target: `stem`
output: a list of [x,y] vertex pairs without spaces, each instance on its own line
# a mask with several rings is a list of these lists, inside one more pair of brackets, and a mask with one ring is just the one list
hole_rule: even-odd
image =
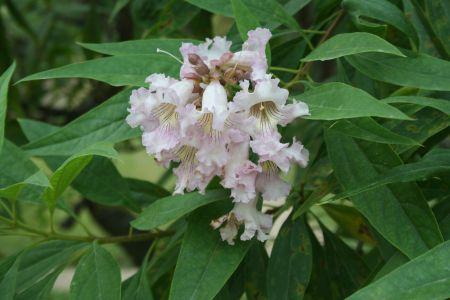
[[301,29],[302,32],[316,34],[324,34],[327,32],[325,31],[310,29]]
[[[124,243],[131,242],[142,241],[154,238],[168,236],[172,235],[175,232],[169,231],[165,231],[151,232],[133,235],[113,236],[106,237],[86,236],[69,235],[61,234],[54,232],[48,232],[31,227],[21,222],[17,221],[15,224],[17,228],[27,231],[29,233],[33,233],[37,236],[43,237],[47,240],[68,240],[75,241],[90,242],[97,241],[102,244],[113,243]],[[4,217],[0,215],[0,221],[8,224],[13,227],[14,225],[14,221]],[[22,235],[22,233],[17,233],[18,235]]]
[[[337,25],[344,14],[344,10],[341,10],[337,12],[335,17],[333,21],[330,25],[326,30],[324,34],[320,40],[317,46],[321,45],[324,42],[328,39],[334,29]],[[305,64],[301,67],[300,67],[295,76],[284,88],[288,88],[292,86],[301,76],[304,76],[308,74],[311,67],[314,62],[315,61],[310,61]]]
[[296,74],[299,71],[296,69],[285,68],[283,67],[271,66],[270,68],[271,70],[284,72]]

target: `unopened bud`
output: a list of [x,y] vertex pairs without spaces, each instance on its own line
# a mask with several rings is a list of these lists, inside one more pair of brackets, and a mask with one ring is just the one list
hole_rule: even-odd
[[188,54],[188,61],[193,65],[195,70],[200,76],[204,76],[208,74],[210,71],[208,67],[203,61],[200,57],[199,55],[191,53],[192,54]]
[[196,54],[191,53],[189,54],[188,55],[188,60],[191,64],[196,65],[201,61],[201,58]]

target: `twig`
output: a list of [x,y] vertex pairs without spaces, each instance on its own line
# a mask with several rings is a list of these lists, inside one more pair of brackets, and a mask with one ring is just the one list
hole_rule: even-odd
[[[326,30],[324,34],[321,38],[317,46],[321,45],[324,42],[328,39],[332,32],[335,28],[344,14],[344,10],[339,10],[335,18],[328,28]],[[298,82],[298,79],[302,76],[304,76],[308,74],[311,67],[314,62],[315,61],[310,61],[305,64],[301,67],[300,67],[295,76],[290,82],[286,84],[285,88],[287,88],[291,87],[294,83]]]
[[[114,236],[103,237],[91,236],[87,236],[67,235],[54,232],[49,232],[37,229],[29,226],[23,223],[18,221],[14,223],[14,221],[4,217],[0,215],[0,221],[1,221],[17,228],[24,230],[37,236],[43,237],[47,240],[66,240],[77,241],[90,242],[97,241],[102,244],[113,243],[126,243],[131,242],[142,241],[154,238],[168,236],[172,235],[175,232],[171,231],[165,231],[151,232],[139,234],[132,235]],[[19,233],[15,233],[18,235],[24,235]],[[14,236],[14,233],[10,234]]]

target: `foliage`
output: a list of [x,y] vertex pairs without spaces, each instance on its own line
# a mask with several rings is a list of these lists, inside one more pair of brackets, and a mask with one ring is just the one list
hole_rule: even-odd
[[[191,0],[16,1],[0,1],[0,188],[0,281],[1,299],[49,299],[58,276],[67,268],[76,268],[69,291],[71,299],[242,299],[314,299],[450,299],[450,197],[450,142],[449,138],[450,88],[450,2],[442,0]],[[249,30],[262,26],[271,30],[273,36],[266,50],[271,70],[291,96],[308,104],[311,115],[280,129],[284,140],[299,139],[309,151],[310,159],[307,168],[296,168],[285,177],[293,187],[288,197],[280,203],[260,203],[282,228],[273,232],[264,246],[258,241],[237,241],[233,247],[222,241],[218,231],[212,229],[209,222],[230,211],[230,195],[215,179],[210,183],[204,195],[194,192],[172,196],[173,164],[165,174],[155,168],[145,171],[161,178],[152,182],[124,176],[119,166],[124,155],[133,155],[143,149],[136,141],[140,131],[126,125],[131,88],[146,86],[145,78],[153,72],[179,77],[179,48],[183,42],[196,42],[215,35],[224,35],[240,48]],[[118,244],[137,267],[135,275],[124,281],[116,256],[105,248],[105,244]],[[100,235],[82,221],[80,210],[86,208],[91,219],[107,231]],[[2,248],[13,235],[25,240],[12,255]],[[34,220],[28,212],[37,208],[44,222]],[[75,223],[84,228],[82,234],[70,232]]]

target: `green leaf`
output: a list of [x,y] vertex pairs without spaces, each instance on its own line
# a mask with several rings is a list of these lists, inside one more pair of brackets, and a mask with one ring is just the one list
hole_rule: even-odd
[[339,225],[339,229],[341,230],[349,236],[357,239],[363,242],[368,244],[375,245],[376,242],[369,229],[363,216],[354,208],[350,206],[334,204],[329,203],[321,206],[334,221]]
[[370,52],[381,52],[404,57],[406,56],[394,46],[376,35],[364,32],[355,32],[353,33],[344,33],[333,36],[314,50],[306,57],[301,60],[305,62],[319,60],[324,61],[354,54]]
[[7,107],[8,95],[8,89],[10,80],[15,69],[15,61],[0,77],[0,152],[3,147],[5,127],[6,111]]
[[30,24],[30,23],[24,15],[24,12],[16,6],[16,1],[9,0],[5,0],[3,1],[8,10],[8,11],[12,18],[23,31],[27,33],[34,43],[37,43],[38,41],[37,39],[38,37]]
[[267,299],[267,277],[266,279],[267,272],[268,260],[268,256],[263,243],[254,243],[250,248],[245,257],[243,263],[244,285],[245,289],[248,299]]
[[342,83],[326,83],[305,92],[297,97],[308,105],[311,115],[307,117],[308,119],[325,120],[334,120],[346,118],[351,118],[372,116],[376,116],[385,118],[402,119],[411,119],[397,109],[379,101],[364,91]]
[[92,159],[94,155],[102,156],[112,158],[117,157],[118,154],[110,144],[100,143],[91,146],[81,152],[70,157],[55,171],[50,180],[51,187],[46,188],[43,197],[52,212],[55,208],[57,199],[88,164]]
[[289,218],[283,225],[275,241],[269,261],[267,276],[267,281],[268,299],[303,299],[304,294],[309,282],[312,269],[312,251],[308,233],[306,229],[304,218],[299,218],[293,221]]
[[391,97],[383,99],[382,100],[383,102],[388,103],[409,103],[418,105],[422,107],[428,106],[434,108],[443,112],[447,114],[450,114],[450,101],[448,100],[437,99],[428,97],[416,96],[394,96],[396,97]]
[[61,128],[60,127],[50,124],[39,121],[28,119],[19,119],[17,120],[22,130],[22,131],[26,137],[30,142],[34,141],[40,138],[55,132],[59,130]]
[[33,285],[16,295],[15,300],[46,300],[50,298],[50,294],[56,281],[56,280],[65,267],[64,266],[56,269],[37,282]]
[[340,120],[332,124],[330,128],[344,134],[357,138],[369,141],[388,144],[420,145],[421,144],[410,138],[405,137],[393,132],[379,124],[371,118],[356,118],[352,119],[348,119]]
[[[122,177],[110,159],[98,156],[93,158],[91,162],[87,167],[83,169],[79,176],[73,182],[72,186],[85,197],[94,202],[111,206],[124,205],[133,210],[138,210],[138,203],[134,202],[135,197],[132,196],[127,180]],[[60,127],[37,121],[22,119],[19,122],[23,132],[29,141],[33,141],[58,131]],[[54,170],[63,163],[65,159],[63,156],[59,157],[46,157],[45,162]],[[152,199],[157,199],[161,197],[160,195],[164,189],[155,187],[152,191],[146,191]]]
[[86,78],[104,82],[114,86],[124,86],[128,85],[135,86],[146,86],[145,79],[150,73],[162,73],[174,77],[178,75],[179,71],[179,63],[172,58],[166,55],[154,54],[146,55],[131,55],[115,56],[95,59],[83,62],[68,65],[44,71],[30,75],[20,80],[19,83],[27,81],[60,78]]
[[[369,270],[368,268],[360,256],[337,236],[320,223],[325,243],[325,258],[326,260],[325,267],[328,271],[329,279],[328,278],[332,291],[334,288],[339,295],[338,299],[342,299],[362,286],[369,274]],[[319,265],[319,270],[324,268],[320,265]]]
[[216,218],[227,212],[226,208],[230,207],[229,202],[219,202],[198,210],[190,219],[188,228],[185,234],[177,264],[173,278],[169,299],[185,299],[208,300],[213,298],[221,289],[229,278],[237,268],[244,257],[252,242],[237,242],[232,246],[221,240],[219,232],[212,229],[209,225],[212,219]]
[[112,21],[116,16],[130,1],[131,0],[116,0],[115,4],[114,5],[113,10],[109,18],[109,22],[113,22]]
[[133,129],[125,122],[130,92],[129,89],[119,93],[100,105],[55,132],[31,142],[23,147],[30,155],[39,156],[49,156],[53,155],[66,156],[79,152],[91,145],[101,142],[107,142],[116,143],[139,135],[139,130]]
[[246,5],[242,0],[231,0],[232,7],[234,16],[236,20],[236,24],[241,37],[244,42],[247,38],[247,33],[251,30],[261,26],[259,22]]
[[[138,203],[134,201],[134,197],[132,195],[126,179],[122,177],[110,159],[96,155],[92,160],[81,172],[78,177],[74,180],[72,186],[85,197],[92,201],[100,204],[113,206],[124,205],[133,210],[139,210]],[[41,122],[23,119],[19,121],[24,133],[31,142],[52,133],[57,131],[61,128]],[[53,169],[57,169],[64,161],[66,157],[47,157],[44,161]],[[149,196],[157,199],[161,193],[166,190],[155,188]]]
[[15,295],[16,285],[20,260],[20,255],[15,261],[11,267],[7,272],[3,278],[0,283],[0,291],[2,291],[0,295],[0,299],[3,300],[13,300]]
[[134,220],[130,223],[133,227],[142,230],[149,230],[168,223],[177,219],[200,207],[213,202],[226,199],[229,197],[227,192],[224,190],[214,190],[212,191],[207,191],[204,195],[194,192],[183,195],[177,195],[165,197],[156,201],[143,210],[143,212]]
[[347,191],[334,197],[333,200],[337,200],[351,197],[376,188],[382,186],[393,183],[417,181],[426,178],[430,177],[435,174],[442,172],[446,172],[450,171],[450,150],[446,149],[433,149],[425,155],[423,159],[417,162],[398,166],[391,169],[370,180],[371,181],[365,180],[360,182],[357,188]]
[[[414,121],[404,121],[400,122],[392,120],[385,122],[384,125],[392,131],[404,136],[409,137],[423,144],[425,142],[430,138],[446,128],[450,125],[450,120],[446,114],[431,108],[424,108],[413,114]],[[404,153],[408,150],[413,151],[419,147],[415,146],[399,145],[394,145],[395,152],[400,153],[404,156]]]
[[386,262],[382,267],[376,274],[372,281],[375,281],[384,276],[388,274],[400,266],[408,262],[409,260],[406,256],[401,253],[397,251],[386,261]]
[[7,140],[3,144],[3,151],[0,152],[0,196],[14,200],[20,197],[21,191],[28,186],[40,190],[45,187],[50,186],[46,176],[40,171],[23,151],[12,143]]
[[369,26],[374,23],[367,21],[363,18],[368,18],[377,20],[393,26],[410,37],[416,39],[416,34],[413,28],[400,9],[393,4],[386,0],[367,1],[363,0],[343,0],[342,4],[344,8],[352,17],[355,21]]
[[227,0],[218,0],[214,1],[204,0],[185,0],[195,6],[196,6],[208,11],[219,14],[229,17],[233,17],[233,11],[231,1]]
[[167,190],[153,183],[146,181],[130,178],[125,178],[128,185],[133,199],[142,207],[148,206],[148,205],[161,198],[169,196],[171,194]]
[[96,242],[94,242],[87,253],[83,256],[77,266],[70,288],[70,299],[91,300],[117,300],[121,299],[121,275],[119,267],[113,256]]
[[346,57],[347,61],[360,72],[369,77],[377,80],[402,86],[413,87],[429,90],[446,91],[450,91],[450,62],[420,53],[417,57],[408,57],[404,58],[380,53],[367,53],[365,54],[357,54]]
[[29,177],[22,182],[16,183],[6,187],[0,189],[0,197],[2,197],[13,200],[16,200],[24,187],[29,186],[40,187],[45,188],[50,187],[50,183],[46,175],[40,170]]
[[436,43],[436,40],[440,41],[440,44],[448,58],[450,57],[450,37],[448,33],[450,32],[450,3],[445,0],[424,0],[424,14],[427,21],[432,31],[434,37],[433,42]]
[[122,299],[131,300],[153,300],[153,297],[150,286],[147,269],[148,263],[148,255],[151,253],[148,251],[138,272],[128,279],[122,284]]
[[406,299],[410,300],[417,299],[446,299],[450,297],[450,270],[447,265],[450,260],[450,240],[439,245],[420,256],[403,265],[375,282],[351,295],[348,300],[371,299],[392,299],[399,300]]
[[119,55],[141,55],[156,54],[158,48],[162,50],[167,51],[175,56],[179,56],[179,49],[184,41],[185,42],[198,43],[198,40],[186,39],[147,39],[143,40],[132,40],[120,42],[110,43],[79,43],[82,47],[99,53],[118,56]]
[[[410,258],[416,257],[442,241],[442,236],[438,228],[436,220],[418,187],[413,183],[398,183],[394,185],[384,186],[350,197],[353,204],[368,220],[375,229],[393,245]],[[327,130],[325,136],[328,152],[336,177],[346,191],[354,189],[359,187],[360,182],[371,180],[378,177],[380,168],[392,168],[403,164],[389,146],[383,144],[365,143],[357,143],[350,137],[341,134],[332,130]]]
[[99,204],[112,206],[125,205],[133,207],[138,206],[131,194],[131,192],[126,179],[122,177],[110,159],[103,157],[94,157],[89,165],[85,167],[74,181],[72,186],[88,199]]
[[[283,24],[292,29],[296,31],[302,30],[301,29],[297,22],[291,15],[292,11],[288,12],[280,3],[275,0],[260,0],[257,2],[248,1],[248,0],[244,2],[249,9],[258,21],[263,22],[276,22],[276,24]],[[235,10],[233,10],[235,17],[237,18]],[[232,4],[233,9],[235,4]],[[238,26],[239,29],[239,23]]]
[[[286,22],[292,22],[289,20],[282,20],[281,12],[274,12],[268,9],[268,7],[272,8],[275,4],[269,2],[274,2],[276,1],[258,0],[245,0],[245,4],[254,14],[257,17],[262,21],[269,22],[267,21],[276,20],[281,23],[286,24]],[[232,4],[230,0],[217,0],[213,1],[207,0],[188,0],[186,1],[205,10],[209,11],[213,13],[220,14],[229,17],[233,17],[235,16],[233,12]],[[310,2],[310,0],[292,0],[290,1],[283,1],[284,5],[284,10],[288,13],[292,15],[296,13]],[[277,13],[277,15],[273,14]]]
[[28,289],[50,272],[67,264],[73,256],[74,256],[87,245],[84,243],[69,241],[51,241],[39,245],[27,250],[22,254],[20,267],[17,282],[17,288],[20,292]]

